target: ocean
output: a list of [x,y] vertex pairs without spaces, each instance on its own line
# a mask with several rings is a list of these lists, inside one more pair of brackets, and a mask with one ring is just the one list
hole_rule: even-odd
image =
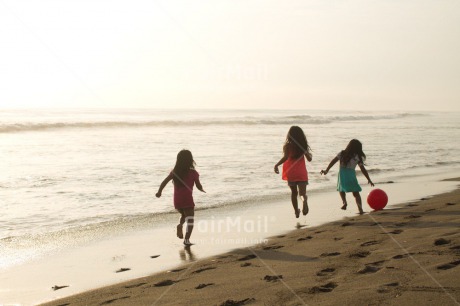
[[[303,129],[312,149],[313,161],[307,164],[310,180],[307,193],[335,190],[338,168],[337,164],[326,176],[320,176],[320,170],[325,169],[332,158],[354,138],[360,139],[367,157],[366,166],[374,183],[393,181],[399,178],[460,167],[460,113],[322,111],[316,110],[231,110],[148,110],[144,109],[94,110],[1,110],[0,115],[0,158],[2,165],[0,176],[0,270],[46,255],[49,251],[96,239],[101,235],[133,227],[147,227],[174,211],[172,200],[172,183],[166,187],[160,200],[155,197],[158,186],[174,165],[177,153],[183,148],[192,151],[206,195],[195,192],[196,210],[238,205],[262,205],[265,201],[277,199],[289,201],[289,188],[273,170],[273,166],[282,156],[282,147],[290,126],[297,125]],[[359,181],[365,185],[365,178],[359,174]]]

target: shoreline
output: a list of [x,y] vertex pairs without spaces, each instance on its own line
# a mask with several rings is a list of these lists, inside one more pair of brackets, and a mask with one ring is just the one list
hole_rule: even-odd
[[[399,204],[390,209],[366,214],[362,216],[349,216],[341,220],[313,227],[305,227],[270,238],[267,244],[242,248],[186,264],[172,270],[85,292],[42,305],[80,305],[109,303],[119,305],[186,304],[201,303],[219,305],[236,301],[238,305],[264,303],[268,305],[284,304],[291,305],[311,304],[330,305],[344,301],[348,304],[425,304],[430,301],[447,305],[458,305],[460,298],[459,276],[455,269],[460,262],[460,212],[456,210],[460,205],[459,179],[455,179],[456,190]],[[184,257],[193,255],[184,249]],[[442,244],[434,245],[440,240]]]

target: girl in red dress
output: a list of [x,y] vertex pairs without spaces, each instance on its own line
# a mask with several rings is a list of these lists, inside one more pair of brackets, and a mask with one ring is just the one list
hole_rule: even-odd
[[195,204],[193,198],[193,186],[196,185],[197,189],[203,192],[205,192],[200,182],[198,173],[194,168],[195,163],[191,152],[187,150],[183,150],[178,153],[175,167],[166,178],[162,182],[156,195],[157,198],[161,197],[162,191],[169,181],[173,180],[174,186],[174,206],[181,215],[180,221],[177,227],[177,237],[181,239],[184,238],[183,231],[183,224],[187,222],[186,232],[184,241],[184,245],[188,246],[191,245],[190,238],[193,229],[194,211]]
[[298,219],[300,215],[297,198],[300,193],[303,203],[303,207],[302,211],[303,215],[307,215],[309,211],[308,204],[308,198],[306,194],[306,188],[308,184],[308,171],[307,173],[305,158],[311,163],[312,158],[311,149],[304,133],[300,127],[296,126],[292,126],[287,135],[283,150],[284,155],[274,167],[275,173],[279,174],[278,166],[283,165],[282,179],[287,181],[291,191],[291,199],[295,214]]

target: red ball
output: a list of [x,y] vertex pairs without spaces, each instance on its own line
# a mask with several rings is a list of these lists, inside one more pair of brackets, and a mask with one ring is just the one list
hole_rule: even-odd
[[383,190],[379,189],[373,189],[369,194],[368,193],[367,202],[372,209],[376,210],[380,210],[384,208],[388,202],[388,197],[386,193]]

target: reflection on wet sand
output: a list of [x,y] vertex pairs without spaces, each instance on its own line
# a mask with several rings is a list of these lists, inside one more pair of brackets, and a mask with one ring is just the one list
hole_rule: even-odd
[[191,249],[191,246],[184,246],[184,248],[179,251],[179,254],[181,261],[186,262],[191,262],[196,261],[196,258]]

